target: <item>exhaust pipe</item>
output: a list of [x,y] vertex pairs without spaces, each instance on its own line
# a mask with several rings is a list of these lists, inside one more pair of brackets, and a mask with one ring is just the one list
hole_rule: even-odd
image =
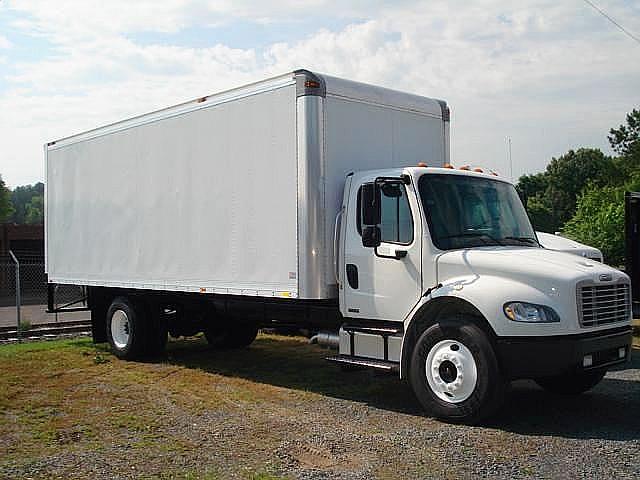
[[336,332],[321,331],[316,334],[309,339],[309,344],[316,344],[333,348],[338,348],[339,344],[339,336]]

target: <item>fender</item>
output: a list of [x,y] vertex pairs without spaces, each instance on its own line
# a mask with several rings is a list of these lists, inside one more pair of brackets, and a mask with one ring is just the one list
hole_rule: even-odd
[[404,321],[404,333],[401,349],[400,377],[405,379],[414,343],[421,332],[444,316],[463,314],[477,318],[480,325],[492,341],[499,336],[532,336],[565,334],[569,329],[565,322],[550,324],[518,324],[507,319],[502,310],[503,306],[506,302],[521,300],[551,306],[562,316],[570,306],[558,305],[561,300],[558,292],[552,288],[545,292],[529,285],[507,278],[490,275],[476,275],[472,274],[453,278],[443,281],[441,286],[433,289],[416,304]]

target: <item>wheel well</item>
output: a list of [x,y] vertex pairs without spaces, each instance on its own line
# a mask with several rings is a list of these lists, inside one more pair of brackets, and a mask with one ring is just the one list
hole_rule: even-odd
[[405,332],[404,344],[402,350],[401,367],[402,377],[406,376],[414,346],[420,335],[424,330],[445,318],[451,319],[460,316],[467,318],[472,317],[477,324],[487,335],[493,346],[496,335],[493,329],[486,319],[476,307],[467,301],[456,297],[438,297],[424,304],[416,313],[411,320],[408,328]]

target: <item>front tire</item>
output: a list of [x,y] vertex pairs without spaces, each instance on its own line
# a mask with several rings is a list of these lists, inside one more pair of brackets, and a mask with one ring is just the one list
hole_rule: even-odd
[[411,360],[409,378],[413,391],[427,413],[437,418],[454,423],[475,424],[488,417],[502,405],[506,389],[506,383],[501,374],[495,353],[487,336],[472,320],[445,321],[427,328],[419,338],[414,348]]
[[577,395],[585,392],[596,386],[605,376],[606,371],[597,371],[593,372],[588,372],[562,375],[551,377],[539,378],[535,380],[538,385],[549,392],[565,395]]

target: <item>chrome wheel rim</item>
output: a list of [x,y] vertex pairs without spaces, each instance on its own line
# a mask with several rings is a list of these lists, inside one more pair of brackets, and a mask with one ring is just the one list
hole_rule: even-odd
[[121,350],[125,348],[129,342],[130,336],[130,328],[128,315],[122,310],[118,309],[113,312],[111,319],[111,334],[114,345]]
[[477,382],[477,366],[472,353],[464,344],[456,340],[443,340],[434,345],[429,352],[426,360],[425,371],[429,386],[434,394],[441,400],[448,403],[459,403],[468,399],[474,392]]

